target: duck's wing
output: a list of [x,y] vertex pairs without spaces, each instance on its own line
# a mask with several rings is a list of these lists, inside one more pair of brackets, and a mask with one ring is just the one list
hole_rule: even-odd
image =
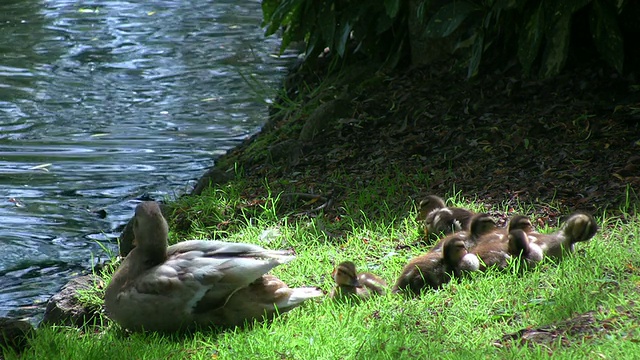
[[288,251],[272,250],[267,250],[256,245],[215,241],[192,240],[176,244],[168,248],[168,258],[164,263],[149,270],[136,280],[135,287],[138,294],[147,294],[180,297],[188,308],[193,308],[201,301],[205,294],[210,298],[217,298],[223,305],[227,298],[239,289],[247,286],[278,265],[291,261],[295,258]]
[[198,323],[205,325],[210,324],[227,327],[232,326],[242,326],[246,322],[251,322],[255,320],[270,319],[280,313],[286,312],[300,305],[306,300],[325,295],[322,291],[313,287],[290,288],[282,281],[275,276],[267,274],[259,278],[249,285],[237,290],[221,303],[219,298],[210,291],[197,305],[194,312],[194,317]]
[[442,233],[447,234],[463,230],[468,230],[468,224],[473,213],[467,209],[459,208],[444,207],[433,210],[426,216],[425,223],[427,229],[429,233]]
[[479,268],[481,271],[492,266],[497,266],[501,269],[507,267],[507,262],[510,258],[508,246],[508,239],[505,233],[501,229],[497,229],[494,231],[484,235],[478,239],[476,245],[470,248],[470,253],[475,254],[480,259],[482,263]]

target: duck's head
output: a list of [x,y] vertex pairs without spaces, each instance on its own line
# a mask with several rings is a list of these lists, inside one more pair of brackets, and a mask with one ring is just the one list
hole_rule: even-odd
[[427,195],[419,204],[419,211],[418,220],[422,220],[426,219],[427,215],[435,209],[443,208],[447,207],[445,201],[441,198],[437,196],[433,195]]
[[534,231],[533,226],[530,220],[527,216],[521,215],[515,215],[510,219],[506,230],[510,233],[514,230],[521,230],[526,233],[530,233]]
[[508,239],[508,245],[509,253],[515,256],[519,256],[521,254],[526,254],[529,247],[529,242],[528,237],[524,230],[520,229],[514,229],[509,232]]
[[468,271],[477,271],[480,265],[477,257],[475,254],[469,253],[466,247],[464,239],[462,236],[453,236],[447,239],[443,245],[443,257],[446,264],[456,269]]
[[150,262],[157,263],[163,262],[166,258],[166,252],[168,244],[168,225],[162,214],[158,203],[151,201],[147,201],[139,204],[136,208],[133,223],[133,228],[134,238],[133,243],[136,248],[138,253],[142,253]]
[[477,238],[481,236],[497,229],[496,223],[491,216],[487,214],[482,213],[474,216],[471,221],[469,231],[472,238]]
[[454,236],[445,241],[443,245],[443,256],[446,262],[451,265],[457,265],[463,257],[467,254],[467,250],[463,239],[457,236]]
[[577,242],[586,241],[592,238],[596,234],[598,227],[594,217],[588,214],[579,212],[571,215],[569,217],[564,224],[563,229],[564,234],[571,239],[571,242]]
[[360,285],[357,276],[356,268],[354,263],[350,261],[346,261],[339,264],[334,270],[332,274],[334,280],[338,286],[346,286],[359,287]]

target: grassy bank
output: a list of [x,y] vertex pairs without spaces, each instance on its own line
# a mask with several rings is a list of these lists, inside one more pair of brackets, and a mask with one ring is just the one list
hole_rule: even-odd
[[[545,263],[534,271],[524,274],[491,272],[452,282],[439,291],[429,291],[418,299],[389,294],[355,306],[334,303],[328,299],[307,303],[270,323],[219,332],[209,331],[186,335],[127,334],[111,323],[85,329],[61,328],[39,328],[21,359],[379,359],[422,358],[464,359],[491,358],[546,358],[551,354],[562,358],[619,359],[640,357],[638,320],[640,315],[640,255],[636,246],[640,233],[640,218],[623,221],[600,214],[597,218],[601,229],[590,242],[579,244],[575,255],[558,264]],[[393,179],[380,179],[380,187],[357,193],[331,218],[321,217],[321,212],[303,213],[291,211],[284,217],[281,206],[288,194],[272,194],[250,200],[240,197],[243,181],[238,179],[222,187],[206,190],[201,197],[186,197],[175,204],[172,225],[171,240],[212,237],[259,244],[267,248],[294,248],[298,256],[293,262],[275,269],[274,273],[291,286],[318,286],[328,292],[333,286],[330,274],[334,265],[343,260],[353,260],[360,270],[376,273],[392,285],[407,260],[427,250],[425,245],[415,245],[420,233],[413,200],[407,199],[403,209],[387,208],[383,197],[371,195],[385,191]],[[480,199],[453,197],[454,204],[501,215],[510,206],[482,204]],[[509,340],[508,336],[526,328],[539,330],[526,336],[533,341]],[[365,209],[377,209],[376,221],[370,221]],[[515,212],[528,213],[532,204],[522,204]],[[19,358],[15,353],[5,353],[7,359]]]

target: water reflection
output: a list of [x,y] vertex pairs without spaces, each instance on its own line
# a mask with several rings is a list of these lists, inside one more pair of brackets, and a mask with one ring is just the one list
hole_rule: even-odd
[[[146,193],[158,198],[180,194],[212,164],[212,154],[224,151],[257,130],[264,120],[265,106],[258,100],[266,96],[254,94],[239,74],[249,76],[268,87],[275,88],[289,60],[270,57],[278,46],[275,39],[265,39],[259,26],[261,19],[260,1],[165,1],[159,4],[135,1],[31,1],[0,3],[0,127],[0,255],[0,316],[41,313],[42,306],[32,306],[45,300],[60,287],[69,275],[88,268],[105,246],[112,250],[116,227],[130,217],[138,196]],[[100,209],[107,210],[105,219],[96,213]]]

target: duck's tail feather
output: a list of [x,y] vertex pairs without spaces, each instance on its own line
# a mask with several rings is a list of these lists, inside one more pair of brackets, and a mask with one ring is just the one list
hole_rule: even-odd
[[281,292],[283,293],[275,304],[279,311],[286,311],[300,305],[300,304],[309,299],[323,296],[325,294],[317,288],[311,287],[303,287],[301,288],[283,288],[278,290],[277,292]]

